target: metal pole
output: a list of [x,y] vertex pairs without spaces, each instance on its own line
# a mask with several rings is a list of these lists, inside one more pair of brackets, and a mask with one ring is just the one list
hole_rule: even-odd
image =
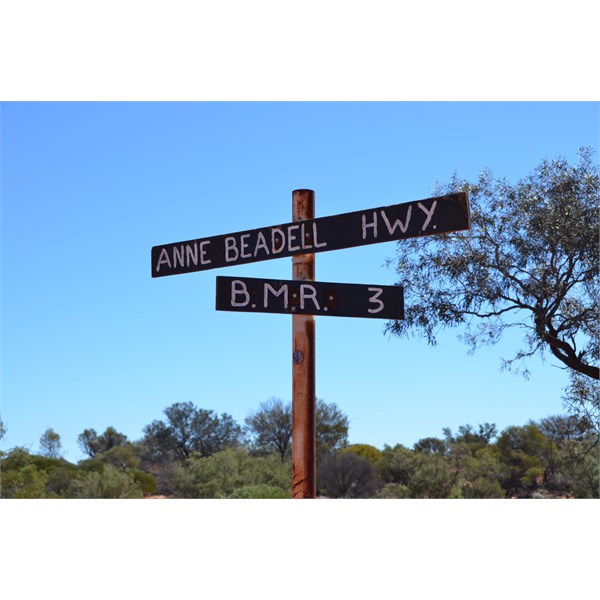
[[[293,364],[292,368],[293,384],[292,411],[292,492],[293,498],[316,498],[316,440],[315,405],[316,401],[315,386],[315,320],[313,315],[293,315]],[[300,221],[314,218],[315,193],[311,190],[299,189],[292,192],[292,221]],[[293,280],[315,281],[315,260],[314,253],[293,256]],[[309,248],[312,244],[312,231],[306,228],[304,244]]]

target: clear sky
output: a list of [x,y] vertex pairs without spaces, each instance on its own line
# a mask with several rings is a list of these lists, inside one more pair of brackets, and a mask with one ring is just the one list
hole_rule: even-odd
[[[0,104],[2,416],[10,429],[4,446],[25,445],[37,452],[39,437],[48,425],[61,434],[68,460],[80,459],[75,437],[85,428],[115,427],[133,439],[172,402],[188,400],[241,420],[268,396],[291,397],[291,324],[288,316],[214,311],[215,275],[289,278],[291,259],[151,280],[149,251],[153,245],[289,222],[293,188],[315,189],[317,217],[427,197],[435,181],[446,181],[453,171],[472,179],[484,166],[514,180],[530,172],[542,157],[561,154],[572,160],[582,143],[598,147],[598,104],[527,103],[521,104]],[[32,0],[2,4],[0,23],[0,100],[598,100],[596,23],[588,1],[574,0],[567,8],[550,3],[396,2],[276,2],[104,1],[100,3]],[[586,546],[598,536],[597,502],[311,501],[134,501],[13,501],[2,503],[0,558],[6,574],[4,586],[15,597],[40,596],[54,585],[65,599],[81,597],[81,581],[93,582],[92,597],[126,589],[131,597],[187,596],[199,591],[217,597],[299,597],[308,593],[351,598],[386,598],[390,595],[468,597],[483,589],[492,597],[514,593],[515,585],[535,595],[581,597],[589,594],[595,554],[555,550]],[[501,427],[560,412],[565,375],[550,362],[531,361],[531,381],[500,371],[500,360],[519,349],[515,340],[470,356],[451,331],[434,350],[421,341],[385,338],[379,320],[317,318],[317,394],[349,414],[351,442],[406,444],[464,423],[495,422]],[[353,283],[392,284],[395,275],[382,264],[396,251],[393,243],[317,255],[317,279]],[[530,577],[552,566],[553,577]],[[80,577],[64,578],[65,565]]]
[[[598,105],[594,103],[410,103],[406,102],[222,103],[5,103],[1,105],[2,229],[2,417],[8,428],[4,448],[22,445],[38,452],[40,436],[48,426],[60,433],[66,458],[75,462],[82,457],[75,440],[84,429],[114,427],[133,440],[172,403],[190,401],[203,408],[231,414],[238,422],[270,396],[291,400],[291,319],[287,315],[216,312],[215,275],[291,279],[291,258],[157,279],[150,277],[150,249],[155,245],[291,222],[291,192],[298,187],[316,191],[316,216],[327,216],[429,197],[436,182],[446,182],[454,171],[472,180],[483,167],[513,181],[528,174],[543,157],[563,156],[574,161],[580,145],[598,146]],[[453,331],[443,334],[434,349],[423,340],[391,338],[383,334],[384,320],[317,317],[317,397],[337,404],[350,418],[350,443],[411,445],[423,436],[442,436],[442,428],[490,422],[501,428],[562,412],[561,394],[568,378],[552,358],[530,360],[531,379],[501,371],[501,358],[510,358],[521,346],[517,336],[470,356]],[[397,251],[394,242],[315,255],[317,281],[391,285],[395,280],[394,272],[383,263]]]

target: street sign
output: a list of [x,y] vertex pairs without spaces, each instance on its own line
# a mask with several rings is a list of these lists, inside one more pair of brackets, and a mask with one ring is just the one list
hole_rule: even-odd
[[379,318],[393,320],[404,318],[403,288],[399,286],[391,286],[348,284],[295,280],[284,280],[224,277],[217,276],[216,310],[231,311],[277,313],[293,315],[313,315],[347,317]]
[[160,277],[293,256],[292,271],[293,280],[217,277],[216,310],[292,314],[292,497],[297,498],[316,498],[316,417],[315,364],[315,315],[378,318],[394,320],[404,319],[403,287],[314,282],[315,253],[377,243],[470,229],[468,194],[464,192],[323,218],[314,218],[314,190],[299,189],[292,192],[292,223],[152,247],[151,259],[152,277]]
[[468,198],[466,193],[460,192],[449,195],[332,216],[305,220],[274,226],[157,246],[153,246],[151,260],[153,278],[199,271],[297,255],[343,249],[358,246],[469,229],[470,225]]

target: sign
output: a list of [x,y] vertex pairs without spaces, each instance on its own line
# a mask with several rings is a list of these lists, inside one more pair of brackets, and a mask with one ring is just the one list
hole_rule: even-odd
[[284,280],[224,277],[217,277],[216,310],[272,313],[351,317],[379,318],[393,320],[404,318],[404,307],[403,288],[399,286],[390,286],[347,284],[294,280]]
[[467,193],[462,192],[449,195],[332,216],[312,219],[228,234],[156,246],[152,247],[152,277],[160,277],[242,264],[303,254],[335,250],[428,235],[464,230],[470,227],[468,199]]

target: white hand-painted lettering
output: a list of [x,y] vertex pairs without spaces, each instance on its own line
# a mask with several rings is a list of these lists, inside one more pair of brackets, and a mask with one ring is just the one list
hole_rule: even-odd
[[263,249],[266,253],[268,255],[270,254],[264,234],[262,232],[258,232],[256,244],[254,253],[254,257],[256,257],[258,253],[259,249]]
[[198,261],[198,247],[196,242],[194,242],[193,246],[187,243],[185,248],[186,252],[186,260],[188,268],[192,264],[197,267]]
[[225,237],[225,258],[226,262],[232,262],[237,260],[239,255],[236,243],[235,237]]
[[249,238],[251,234],[245,234],[240,237],[240,257],[243,258],[250,258],[252,257],[251,253],[245,253],[245,249],[249,247],[249,245],[245,240],[245,238]]
[[323,242],[319,244],[318,239],[317,223],[313,221],[313,236],[314,244],[315,248],[325,247],[327,246],[327,242]]
[[[271,231],[272,253],[277,254],[282,252],[286,246],[285,233],[279,228],[274,227]],[[281,243],[280,247],[276,249],[276,233],[280,236]]]
[[300,308],[303,310],[305,307],[305,300],[310,298],[313,302],[316,310],[320,310],[320,306],[316,298],[317,291],[312,285],[306,284],[301,284],[300,289]]
[[373,214],[373,220],[371,223],[367,223],[365,214],[362,215],[362,240],[366,239],[367,235],[367,229],[372,227],[374,237],[377,238],[377,215],[375,211],[371,214]]
[[202,265],[211,264],[211,260],[205,257],[207,256],[208,250],[204,247],[209,245],[210,244],[210,240],[205,240],[200,243],[200,261]]
[[376,303],[379,305],[377,308],[369,308],[368,311],[370,313],[377,313],[384,309],[384,304],[380,299],[379,301],[379,296],[382,294],[383,290],[382,288],[374,287],[368,287],[368,291],[376,293],[369,298],[369,302]]
[[288,305],[288,288],[287,284],[282,285],[280,289],[277,291],[268,283],[265,282],[264,287],[264,294],[263,307],[266,308],[268,307],[268,296],[269,292],[277,297],[283,295],[284,307],[287,311]]
[[181,247],[174,246],[173,249],[173,265],[176,269],[178,265],[177,266],[178,260],[183,268],[184,265],[185,266],[184,262],[184,258],[185,254],[183,245],[179,246]]
[[412,205],[409,205],[406,216],[405,222],[403,223],[397,218],[392,226],[384,210],[381,210],[381,214],[390,235],[393,235],[396,228],[399,227],[402,233],[406,233],[410,222],[412,211]]
[[[233,280],[231,287],[231,307],[243,307],[248,305],[250,300],[250,294],[248,293],[246,284],[240,280]],[[236,298],[241,295],[245,299],[241,302],[237,302]]]
[[311,243],[307,243],[306,239],[307,240],[311,237],[310,232],[306,232],[305,229],[305,223],[301,223],[301,239],[302,249],[307,250],[305,249],[310,249],[313,247]]
[[425,222],[422,227],[423,232],[429,225],[437,205],[437,200],[435,200],[429,210],[421,203],[419,201],[418,206],[427,216]]
[[156,270],[157,274],[160,270],[160,268],[163,263],[167,265],[170,270],[172,267],[171,262],[167,251],[164,247],[161,251],[158,262],[156,268]]
[[290,252],[299,250],[302,248],[299,246],[293,246],[292,244],[292,240],[296,240],[297,239],[296,234],[293,233],[293,230],[301,228],[300,227],[300,225],[293,225],[289,226],[287,231],[288,237],[288,251]]

